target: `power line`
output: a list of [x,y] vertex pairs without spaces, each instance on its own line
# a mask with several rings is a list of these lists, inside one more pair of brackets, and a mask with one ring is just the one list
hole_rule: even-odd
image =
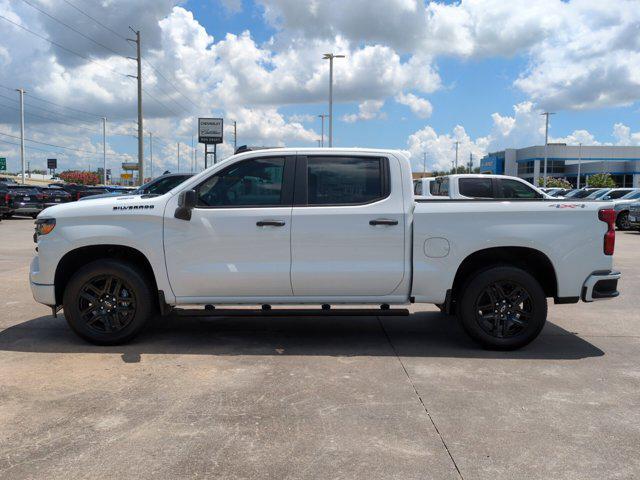
[[126,57],[126,56],[122,54],[86,35],[75,28],[62,21],[34,5],[28,0],[23,0],[23,2],[30,6],[44,15],[50,18],[56,22],[64,26],[77,34],[99,46],[119,56]]
[[[53,119],[49,117],[46,117],[27,111],[25,113],[30,116],[31,116],[45,120],[49,122],[57,122],[76,128],[81,128],[97,134],[101,132],[98,131],[82,125],[73,124],[68,122],[66,122],[60,119]],[[20,111],[20,109],[16,107],[4,105],[5,104],[0,103],[0,107],[2,107],[18,111]]]
[[[85,124],[89,124],[88,120],[79,119],[81,118],[74,117],[58,112],[25,102],[25,105],[29,106],[35,109],[50,113],[51,114],[59,116],[80,122]],[[19,102],[17,99],[0,94],[0,98],[3,98],[17,103]]]
[[[87,115],[92,116],[99,118],[102,118],[102,116],[94,113],[88,112],[49,101],[40,97],[29,94],[29,99],[33,99],[50,104],[55,106],[73,111]],[[5,85],[0,85],[0,87],[8,90],[14,92],[16,88],[12,88]]]
[[62,0],[67,4],[86,17],[90,19],[105,29],[109,31],[118,37],[126,41],[126,37],[117,32],[106,25],[105,25],[85,12],[81,9],[69,1],[67,0]]
[[146,64],[150,67],[162,78],[168,83],[184,98],[197,108],[200,106],[193,101],[189,98],[189,97],[182,93],[178,87],[164,76],[155,66],[148,61],[144,60],[145,64]]
[[102,62],[97,61],[68,48],[41,35],[35,32],[20,24],[13,21],[2,15],[0,15],[0,18],[29,33],[59,48],[90,62],[107,69],[111,71],[120,76],[127,77],[127,75],[117,71],[107,66]]
[[[89,155],[103,155],[98,152],[92,152],[85,150],[69,147],[62,146],[25,138],[25,141],[27,141],[52,147],[65,149],[82,153]],[[20,139],[20,137],[2,132],[0,132],[0,135],[6,136],[11,138]],[[107,153],[110,156],[125,157],[128,155],[116,153]]]

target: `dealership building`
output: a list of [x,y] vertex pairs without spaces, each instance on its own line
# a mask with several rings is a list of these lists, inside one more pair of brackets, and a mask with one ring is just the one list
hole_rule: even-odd
[[[588,176],[600,173],[610,173],[619,187],[640,187],[640,147],[634,146],[577,146],[562,144],[547,144],[547,177],[564,178],[576,186],[578,174],[580,177],[580,186],[588,185]],[[480,172],[516,176],[537,185],[537,178],[543,176],[544,168],[545,146],[532,146],[518,149],[507,149],[489,154],[482,158]]]

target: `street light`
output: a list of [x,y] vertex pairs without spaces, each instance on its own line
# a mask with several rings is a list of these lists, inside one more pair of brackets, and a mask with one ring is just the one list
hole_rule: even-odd
[[321,142],[320,146],[323,147],[324,147],[324,122],[326,117],[328,117],[328,115],[326,114],[320,114],[316,116],[320,118],[321,118]]
[[543,182],[543,186],[546,187],[547,185],[547,172],[548,150],[548,137],[549,119],[549,115],[556,114],[553,112],[544,112],[540,115],[546,116],[545,131],[545,135],[544,158],[544,167]]
[[329,128],[329,147],[332,147],[333,134],[333,130],[332,126],[333,122],[333,97],[333,62],[334,58],[345,58],[345,55],[338,55],[331,53],[327,53],[323,55],[323,59],[328,59],[330,64],[329,69]]

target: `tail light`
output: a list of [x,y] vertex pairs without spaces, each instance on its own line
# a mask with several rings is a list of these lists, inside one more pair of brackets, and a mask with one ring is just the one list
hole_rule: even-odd
[[76,200],[78,200],[82,197],[81,196],[80,192],[77,192],[76,196]]
[[9,203],[11,198],[9,193],[6,193],[5,198],[5,203]]
[[613,255],[615,246],[615,211],[612,209],[601,209],[598,213],[599,220],[600,220],[606,223],[608,228],[604,236],[603,245],[603,251],[605,255]]
[[44,198],[44,194],[38,193],[40,194],[36,194],[36,199],[41,200],[45,199]]

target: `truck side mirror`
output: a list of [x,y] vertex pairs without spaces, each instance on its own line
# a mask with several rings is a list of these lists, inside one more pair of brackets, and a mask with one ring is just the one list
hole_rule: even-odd
[[197,198],[195,190],[188,190],[180,192],[178,199],[178,206],[175,211],[174,217],[183,220],[190,221],[192,213],[193,208],[195,207]]

